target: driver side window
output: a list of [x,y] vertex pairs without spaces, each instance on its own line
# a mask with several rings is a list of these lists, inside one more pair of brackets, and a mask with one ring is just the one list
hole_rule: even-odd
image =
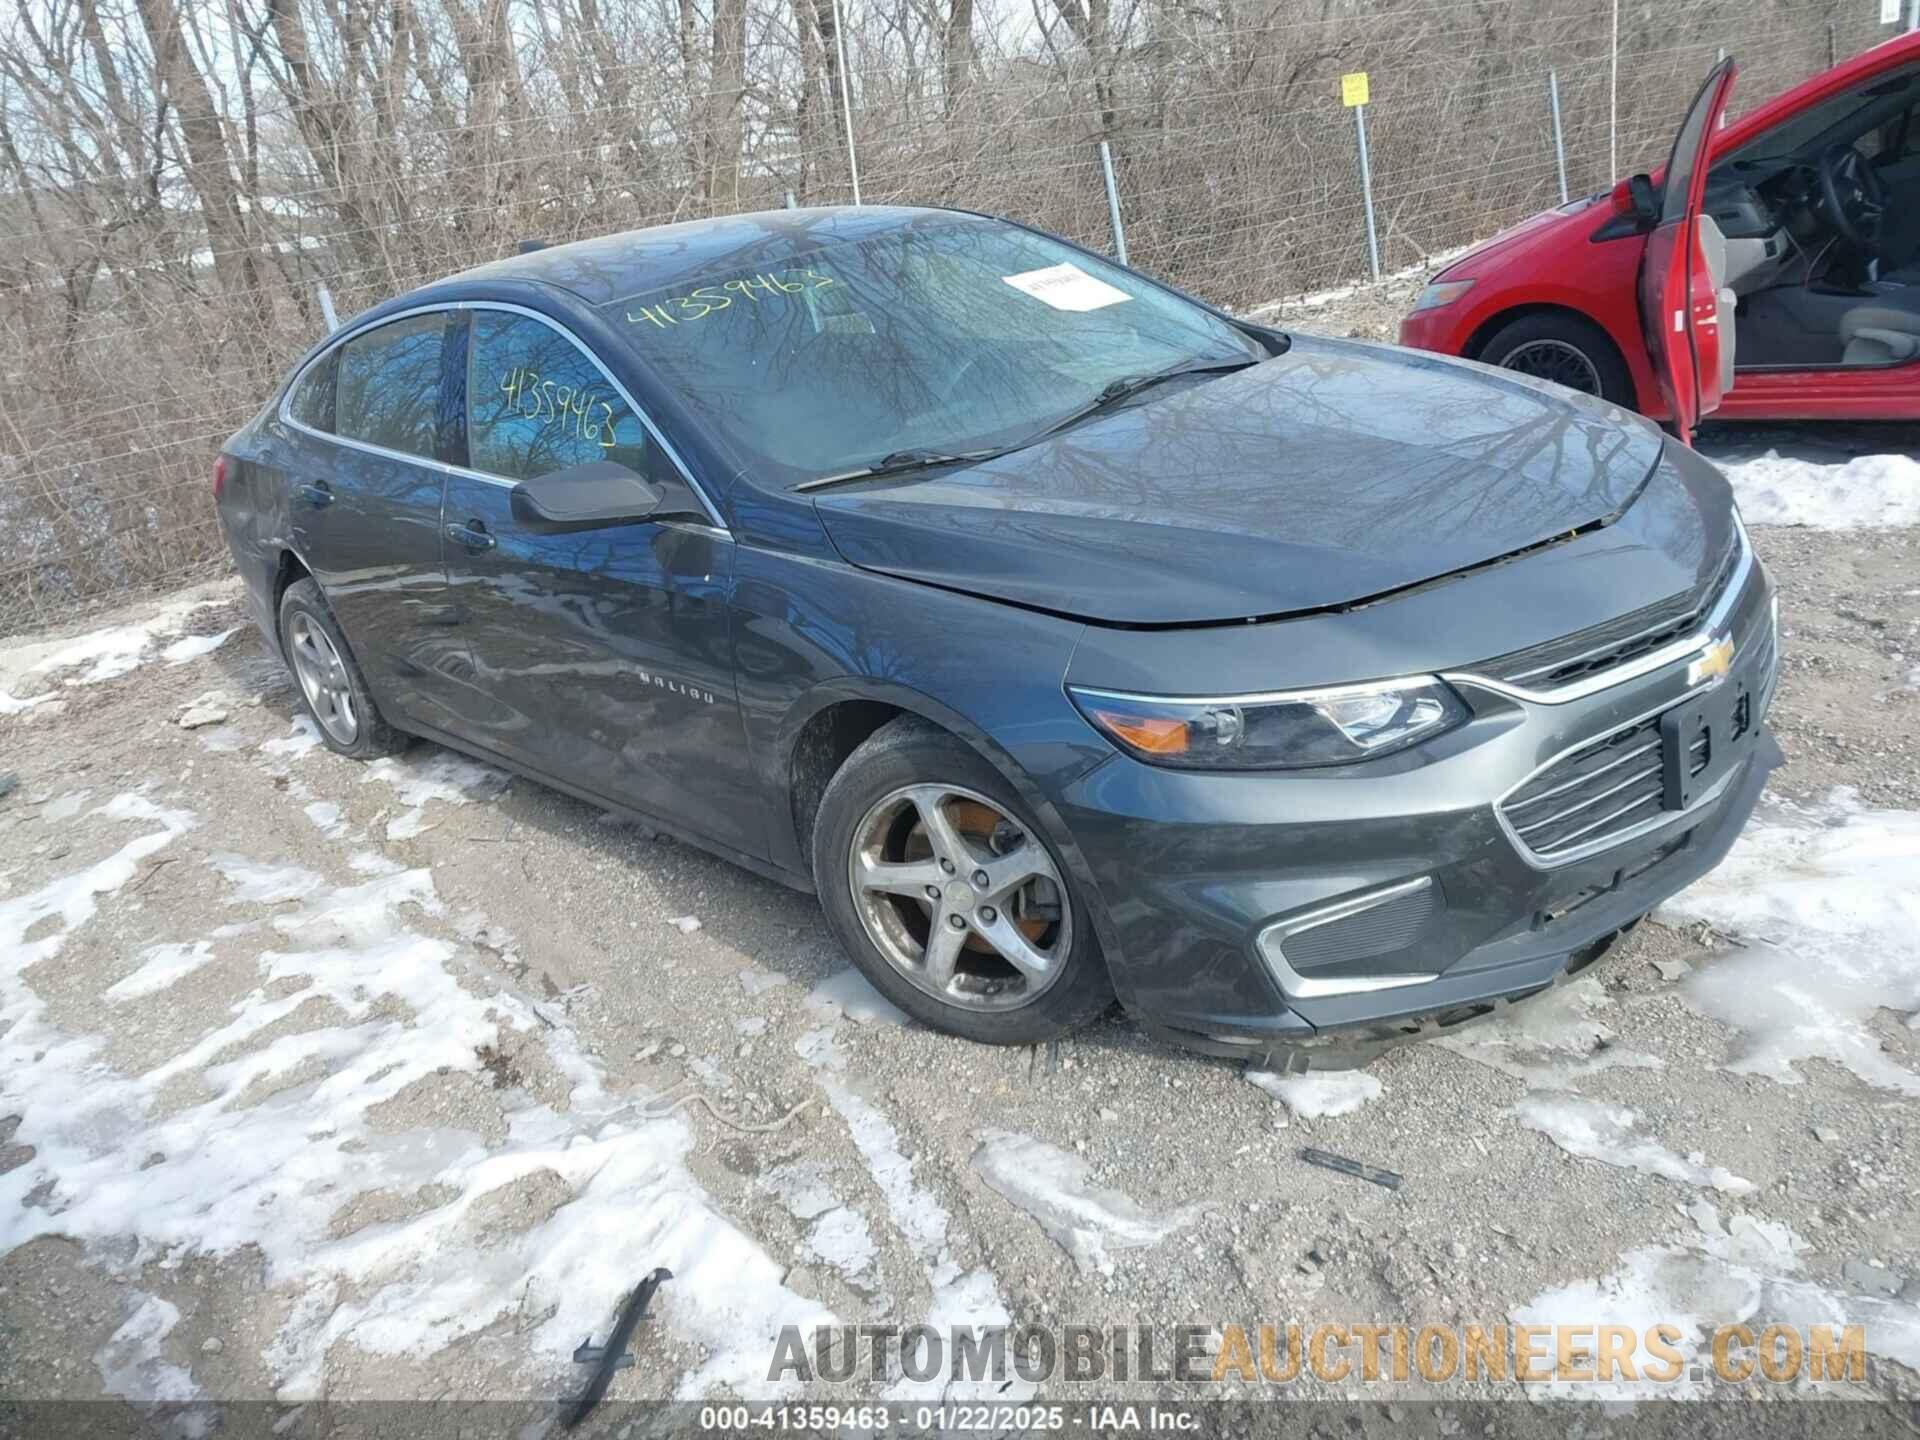
[[[467,379],[468,464],[475,470],[514,480],[530,480],[591,462],[612,461],[679,496],[686,486],[638,417],[596,362],[562,332],[529,316],[477,309],[472,316]],[[675,509],[697,510],[689,494],[686,505]]]

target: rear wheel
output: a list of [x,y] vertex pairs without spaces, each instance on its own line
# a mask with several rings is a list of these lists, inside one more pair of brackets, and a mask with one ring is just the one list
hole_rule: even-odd
[[324,743],[336,752],[354,759],[373,759],[404,750],[409,738],[383,721],[352,652],[315,581],[305,577],[288,586],[281,599],[279,622],[282,649],[302,700]]
[[1610,339],[1597,326],[1577,316],[1560,314],[1536,314],[1520,317],[1497,330],[1482,347],[1477,358],[1484,362],[1551,381],[1632,409],[1635,399],[1631,376]]
[[823,908],[841,943],[868,979],[900,1008],[933,1027],[985,1043],[1028,1044],[1060,1035],[1105,1010],[1113,995],[1089,920],[1055,854],[1007,782],[965,743],[929,724],[909,719],[888,724],[854,752],[827,787],[814,830],[814,873]]

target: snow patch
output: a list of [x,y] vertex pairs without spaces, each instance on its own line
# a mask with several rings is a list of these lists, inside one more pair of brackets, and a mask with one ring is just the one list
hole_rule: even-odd
[[1669,922],[1703,921],[1747,943],[1698,968],[1681,992],[1701,1013],[1746,1032],[1745,1044],[1729,1068],[1799,1084],[1796,1062],[1820,1057],[1845,1067],[1871,1086],[1920,1097],[1920,1075],[1889,1060],[1868,1024],[1877,1010],[1920,1011],[1920,812],[1864,809],[1844,786],[1810,809],[1771,799],[1718,868],[1661,907],[1656,917]]
[[1298,1075],[1284,1075],[1260,1071],[1248,1071],[1245,1077],[1253,1084],[1286,1105],[1293,1114],[1305,1119],[1340,1117],[1358,1110],[1384,1093],[1383,1082],[1361,1070],[1344,1071],[1312,1071]]
[[1613,1004],[1595,978],[1588,975],[1519,1003],[1459,1034],[1439,1038],[1431,1043],[1521,1082],[1529,1090],[1575,1090],[1579,1081],[1606,1070],[1618,1068],[1661,1069],[1660,1057],[1618,1046],[1616,1032],[1597,1016]]
[[[948,1246],[950,1216],[935,1194],[914,1180],[913,1162],[901,1151],[898,1131],[876,1107],[837,1077],[847,1058],[834,1041],[838,1020],[808,1032],[796,1042],[796,1050],[815,1071],[829,1102],[844,1123],[884,1202],[889,1218],[925,1271],[932,1298],[922,1323],[944,1334],[959,1326],[1009,1326],[1013,1321],[990,1271],[980,1268],[963,1272]],[[1015,1403],[1032,1397],[1034,1385],[1025,1379],[953,1381],[939,1373],[917,1382],[902,1374],[880,1394],[887,1401],[988,1400]]]
[[[0,650],[0,683],[9,689],[26,677],[59,677],[64,685],[92,684],[119,678],[148,662],[167,637],[180,637],[191,617],[202,609],[226,603],[226,596],[172,600],[141,621],[104,628],[73,638],[29,643]],[[165,657],[189,640],[205,647],[185,655],[181,663],[218,646],[203,644],[212,637],[184,637],[156,652]]]
[[176,1306],[155,1296],[142,1295],[129,1316],[93,1357],[106,1393],[132,1402],[148,1404],[174,1404],[196,1400],[203,1392],[187,1369],[164,1359],[163,1345],[181,1318]]
[[1147,1212],[1120,1191],[1093,1184],[1090,1164],[1074,1153],[1033,1138],[998,1130],[983,1130],[971,1166],[989,1186],[1015,1206],[1031,1215],[1048,1235],[1067,1252],[1081,1274],[1111,1275],[1115,1269],[1111,1251],[1151,1247],[1200,1218],[1205,1207],[1191,1204],[1162,1217]]
[[805,1246],[807,1255],[830,1265],[852,1282],[866,1278],[878,1254],[865,1216],[850,1207],[840,1206],[828,1211],[817,1219],[808,1231]]
[[1570,1155],[1698,1186],[1706,1186],[1730,1194],[1747,1194],[1755,1189],[1753,1183],[1719,1166],[1708,1166],[1700,1154],[1683,1158],[1653,1140],[1632,1133],[1637,1117],[1631,1109],[1574,1097],[1534,1095],[1526,1098],[1511,1112],[1525,1126],[1541,1133]]
[[273,865],[260,863],[234,854],[217,854],[207,861],[232,887],[225,900],[228,905],[273,904],[305,898],[325,888],[327,883],[323,876],[298,864]]
[[387,839],[398,840],[413,838],[432,827],[424,822],[426,805],[434,801],[463,806],[471,799],[492,799],[506,790],[511,780],[505,772],[446,750],[424,749],[416,754],[378,759],[369,765],[363,783],[383,782],[393,787],[400,802],[410,808],[386,825]]
[[[16,1139],[33,1157],[0,1178],[0,1252],[42,1235],[62,1234],[130,1271],[156,1259],[257,1251],[269,1285],[289,1295],[289,1317],[265,1353],[283,1397],[323,1395],[327,1350],[341,1340],[376,1354],[429,1354],[513,1314],[532,1317],[520,1342],[548,1376],[573,1374],[567,1358],[583,1334],[602,1333],[626,1287],[657,1264],[677,1273],[656,1304],[662,1323],[705,1355],[679,1382],[683,1398],[723,1385],[738,1394],[769,1395],[764,1365],[782,1325],[833,1324],[832,1313],[784,1288],[781,1266],[713,1209],[683,1162],[692,1140],[687,1117],[647,1114],[648,1095],[614,1096],[562,1013],[550,1013],[461,965],[455,945],[412,929],[412,917],[440,913],[429,873],[372,858],[360,883],[317,888],[291,867],[218,866],[234,890],[294,902],[260,929],[283,945],[256,955],[256,987],[224,1011],[223,1022],[144,1074],[118,1074],[104,1063],[101,1037],[56,1029],[26,974],[96,915],[99,898],[127,884],[143,859],[187,831],[194,817],[125,795],[95,813],[153,827],[98,864],[0,904],[0,1112],[20,1115]],[[373,1121],[375,1109],[435,1074],[476,1074],[480,1047],[537,1047],[572,1088],[563,1113],[518,1090],[504,1093],[506,1140],[495,1150],[461,1129],[416,1129],[395,1135]],[[559,1175],[571,1197],[539,1225],[503,1237],[472,1213],[484,1196],[540,1170]],[[338,1233],[334,1219],[362,1192],[429,1185],[447,1186],[454,1198],[420,1216]],[[122,1335],[105,1362],[157,1394],[174,1381],[145,1365],[170,1324],[156,1309]],[[161,987],[197,961],[196,942],[184,941],[120,982],[124,994]],[[183,1105],[175,1080],[193,1080],[204,1098]]]
[[161,651],[161,657],[170,667],[186,663],[217,650],[230,638],[239,631],[240,627],[234,627],[217,634],[186,636],[164,647]]
[[807,1007],[830,1015],[841,1016],[860,1025],[905,1026],[910,1018],[883,996],[856,968],[849,966],[816,984],[805,999]]
[[1694,1375],[1712,1373],[1704,1353],[1712,1328],[1740,1323],[1831,1326],[1862,1325],[1867,1351],[1912,1367],[1920,1364],[1920,1309],[1899,1302],[1832,1291],[1797,1276],[1806,1242],[1781,1223],[1734,1215],[1723,1227],[1716,1206],[1702,1199],[1687,1208],[1695,1230],[1678,1244],[1629,1250],[1611,1273],[1548,1290],[1509,1316],[1517,1325],[1624,1325],[1643,1335],[1656,1324],[1677,1326],[1682,1368],[1677,1380],[1555,1380],[1527,1385],[1535,1400],[1577,1399],[1610,1401],[1702,1398],[1709,1385]]
[[316,724],[308,714],[301,713],[294,716],[288,736],[267,740],[258,747],[260,752],[274,759],[293,761],[300,759],[321,745],[321,737]]
[[40,817],[44,822],[55,823],[65,822],[78,814],[92,793],[89,788],[65,793],[47,803],[41,810]]
[[210,941],[171,942],[149,946],[142,953],[141,963],[138,968],[103,992],[103,999],[115,1004],[156,993],[167,988],[211,961],[213,957]]
[[1836,530],[1920,525],[1920,461],[1906,454],[1865,455],[1832,465],[1783,456],[1771,449],[1756,459],[1720,462],[1743,514],[1749,525],[1781,525]]

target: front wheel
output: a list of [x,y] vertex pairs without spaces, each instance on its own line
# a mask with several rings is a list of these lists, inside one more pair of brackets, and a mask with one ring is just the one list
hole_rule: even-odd
[[1114,997],[1089,919],[1063,866],[1011,787],[987,762],[956,737],[918,720],[902,719],[882,728],[850,756],[823,795],[813,837],[815,883],[829,923],[856,965],[890,1001],[933,1028],[989,1044],[1031,1044],[1063,1034],[1108,1008]]
[[1489,364],[1548,380],[1627,408],[1634,408],[1635,398],[1631,375],[1610,339],[1593,323],[1571,314],[1535,314],[1522,317],[1503,326],[1482,347],[1477,358]]

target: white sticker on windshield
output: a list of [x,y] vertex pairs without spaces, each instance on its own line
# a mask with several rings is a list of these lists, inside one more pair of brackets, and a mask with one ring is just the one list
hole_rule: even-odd
[[1130,300],[1130,295],[1069,263],[1062,264],[1002,277],[1003,282],[1058,310],[1080,312],[1090,311]]

